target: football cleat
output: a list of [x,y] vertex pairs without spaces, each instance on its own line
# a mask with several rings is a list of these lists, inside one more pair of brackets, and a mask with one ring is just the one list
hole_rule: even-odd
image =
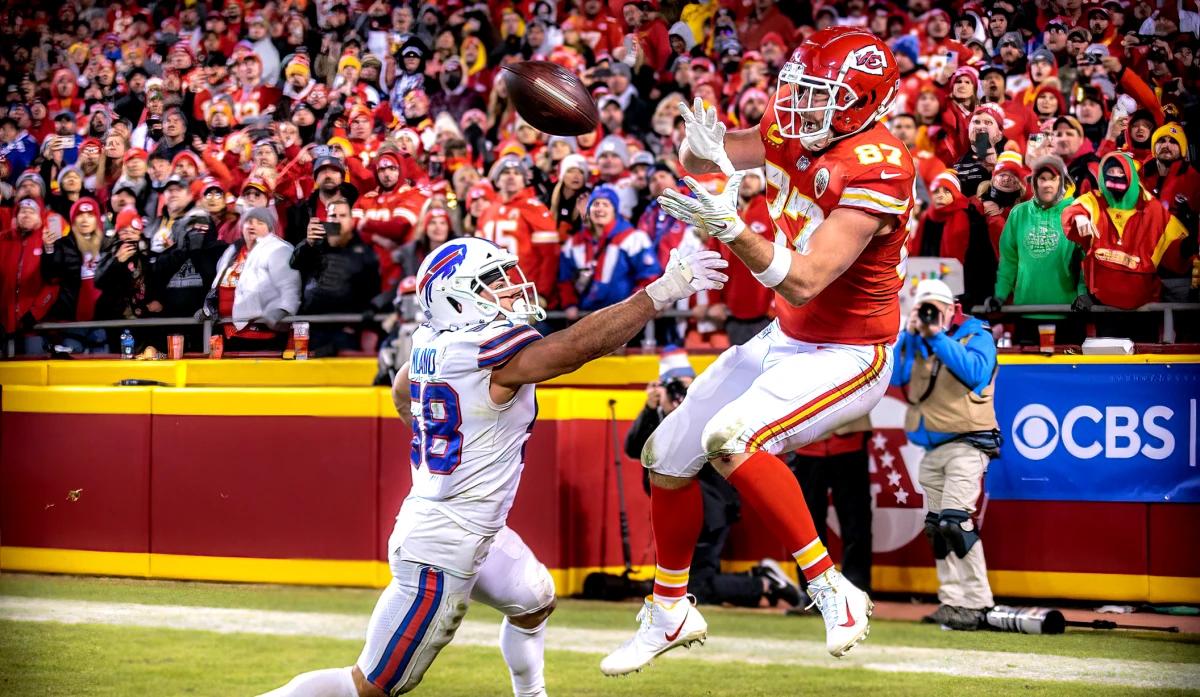
[[633,637],[603,659],[600,666],[602,672],[609,676],[619,676],[640,670],[658,656],[676,647],[703,643],[707,637],[707,623],[695,605],[695,597],[689,595],[668,607],[647,596],[638,617],[640,626]]
[[825,622],[827,637],[827,650],[835,657],[842,657],[852,648],[866,639],[869,633],[869,617],[873,610],[873,604],[867,594],[856,587],[835,569],[831,569],[809,582],[807,590],[813,604],[820,610]]

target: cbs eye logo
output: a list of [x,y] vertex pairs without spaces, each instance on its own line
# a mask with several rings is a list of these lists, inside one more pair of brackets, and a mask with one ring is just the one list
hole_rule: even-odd
[[1023,457],[1032,460],[1041,460],[1050,455],[1058,445],[1060,434],[1060,428],[1057,418],[1049,408],[1041,404],[1030,404],[1020,410],[1013,421],[1012,432],[1014,445]]

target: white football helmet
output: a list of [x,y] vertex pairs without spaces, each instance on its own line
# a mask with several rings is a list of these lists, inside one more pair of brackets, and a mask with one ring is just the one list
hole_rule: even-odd
[[[462,329],[491,322],[500,316],[517,323],[539,322],[545,319],[534,284],[526,280],[515,255],[487,240],[475,237],[465,237],[448,241],[431,251],[422,263],[417,275],[417,298],[426,322],[436,329],[445,331]],[[520,292],[511,310],[503,308],[500,298],[515,292]],[[504,285],[496,286],[502,280]]]

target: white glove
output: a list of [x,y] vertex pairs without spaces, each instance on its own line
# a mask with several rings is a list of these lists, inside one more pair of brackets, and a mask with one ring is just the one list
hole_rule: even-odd
[[1077,215],[1072,218],[1078,233],[1081,237],[1098,237],[1098,230],[1087,215]]
[[695,98],[693,109],[688,108],[685,102],[679,102],[678,107],[685,124],[685,140],[680,146],[681,152],[684,145],[697,157],[708,160],[717,165],[726,176],[732,176],[735,170],[725,150],[724,139],[726,128],[717,117],[716,107],[711,107],[706,111],[700,98]]
[[724,259],[715,251],[707,250],[696,252],[684,257],[679,256],[678,250],[672,250],[663,275],[646,287],[646,293],[651,299],[657,311],[661,311],[698,292],[708,290],[720,290],[729,278],[718,270],[728,267],[728,261]]
[[709,235],[727,244],[731,242],[745,230],[746,226],[741,219],[737,209],[740,186],[745,172],[738,172],[729,178],[722,193],[718,196],[712,195],[701,185],[689,176],[683,180],[695,194],[695,199],[672,189],[665,190],[657,199],[664,211],[676,219],[702,229]]

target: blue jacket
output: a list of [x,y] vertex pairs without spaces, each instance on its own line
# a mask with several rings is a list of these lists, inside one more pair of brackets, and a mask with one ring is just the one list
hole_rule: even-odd
[[[632,227],[627,220],[619,217],[600,250],[590,249],[575,239],[569,240],[564,246],[560,261],[559,282],[575,283],[586,280],[579,292],[579,309],[588,311],[599,309],[615,304],[631,296],[636,290],[663,273],[649,234]],[[580,276],[590,272],[590,279]],[[587,235],[586,231],[577,234]]]
[[0,146],[0,152],[7,160],[10,166],[10,172],[7,183],[15,184],[16,180],[30,165],[39,154],[38,145],[32,136],[25,131],[21,131],[13,142],[6,145]]
[[[901,387],[907,385],[911,378],[913,362],[917,354],[927,358],[931,351],[955,377],[977,394],[981,394],[991,381],[997,364],[997,354],[989,323],[970,316],[962,324],[942,332],[927,340],[917,334],[902,332],[894,348],[895,367],[891,379],[891,385]],[[959,434],[926,430],[923,417],[916,430],[907,434],[911,443],[930,449],[952,439]]]

